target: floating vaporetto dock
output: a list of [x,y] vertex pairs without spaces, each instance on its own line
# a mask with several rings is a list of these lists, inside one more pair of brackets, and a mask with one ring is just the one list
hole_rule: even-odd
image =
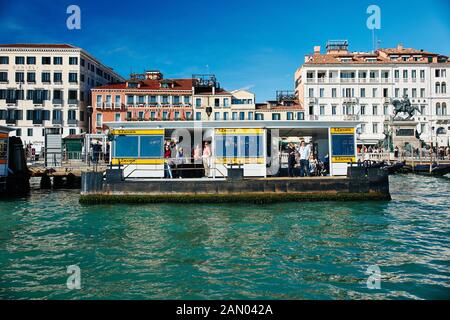
[[366,200],[390,200],[388,176],[386,171],[378,169],[367,169],[360,167],[354,167],[349,170],[349,177],[322,177],[300,178],[245,178],[241,179],[229,178],[224,180],[200,179],[148,180],[128,181],[108,181],[103,178],[103,173],[87,172],[82,174],[82,186],[80,202],[93,204],[102,203],[155,203],[159,202],[178,203],[199,203],[210,202],[214,203],[227,202],[266,203],[293,201],[343,201]]
[[[310,121],[253,121],[156,121],[107,123],[111,150],[109,168],[104,172],[89,172],[82,175],[81,201],[87,203],[118,202],[254,202],[340,200],[390,200],[388,174],[382,169],[356,167],[356,126],[359,122],[350,121],[336,122]],[[310,144],[311,157],[327,164],[326,176],[294,178],[286,176],[286,160],[285,145],[296,138],[298,142],[305,140]],[[175,151],[186,150],[187,156],[172,158],[166,154],[168,141],[176,144]]]

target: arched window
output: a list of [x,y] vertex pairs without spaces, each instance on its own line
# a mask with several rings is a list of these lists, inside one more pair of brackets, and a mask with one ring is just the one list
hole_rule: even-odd
[[438,81],[435,86],[435,91],[436,93],[440,93],[440,84]]
[[447,109],[445,101],[443,104],[442,102],[442,115],[447,115]]
[[446,92],[446,83],[444,82],[442,82],[441,87],[441,93],[445,94]]
[[436,134],[439,135],[445,135],[446,133],[446,131],[444,127],[440,127],[436,130]]
[[441,115],[442,110],[441,109],[441,105],[440,103],[436,103],[436,115]]

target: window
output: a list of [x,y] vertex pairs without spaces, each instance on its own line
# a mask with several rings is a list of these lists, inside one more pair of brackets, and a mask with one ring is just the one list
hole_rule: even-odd
[[96,118],[96,123],[97,127],[102,126],[103,118],[102,114],[101,113],[97,113]]
[[440,71],[441,70],[437,69],[435,71],[435,77],[440,77]]
[[411,77],[412,79],[416,79],[416,72],[417,74],[416,70],[412,70],[411,73]]
[[388,98],[389,97],[389,93],[387,92],[389,92],[388,88],[383,88],[383,96],[384,98]]
[[56,90],[56,88],[53,92],[53,102],[56,103],[60,103],[62,99],[62,90]]
[[36,81],[35,72],[28,72],[27,75],[27,82],[30,83],[35,83]]
[[293,116],[293,112],[287,112],[287,120],[294,120]]
[[229,105],[229,98],[224,98],[223,101],[223,105],[224,107],[228,107]]
[[361,115],[365,115],[366,113],[366,106],[365,105],[361,105],[360,108],[360,113]]
[[85,65],[85,61],[82,57],[80,60],[80,64],[83,68]]
[[321,98],[324,97],[324,88],[320,88],[319,93],[319,95]]
[[377,105],[373,105],[373,115],[378,115],[378,106]]
[[394,73],[394,78],[397,79],[399,78],[399,70],[395,70]]
[[253,112],[248,112],[248,118],[246,119],[250,120],[254,120],[253,116]]
[[145,118],[144,111],[139,111],[138,114],[138,119],[140,120],[144,120]]
[[77,78],[78,74],[76,73],[69,73],[69,83],[76,83],[78,82]]
[[30,57],[27,57],[27,64],[30,65],[35,65],[36,63],[36,57],[32,56],[28,56]]
[[68,93],[68,99],[71,100],[76,100],[78,99],[78,95],[77,90],[69,90]]
[[201,107],[201,98],[196,98],[196,107]]
[[366,93],[365,88],[361,88],[360,91],[360,96],[361,98],[365,98],[366,97]]
[[377,88],[373,88],[372,91],[372,97],[375,97],[373,98],[377,97]]
[[278,113],[272,113],[272,120],[280,120],[280,114]]
[[372,130],[373,128],[373,133],[376,134],[378,133],[378,123],[373,123],[372,128],[373,126]]
[[63,63],[63,58],[61,57],[53,57],[53,64],[56,65],[62,65]]
[[162,103],[164,104],[168,104],[169,102],[169,97],[165,95],[166,96],[162,96]]
[[173,104],[180,104],[180,96],[173,96]]
[[245,120],[245,112],[239,112],[239,120]]
[[219,112],[215,112],[214,115],[214,120],[220,120],[220,113]]
[[190,97],[188,96],[184,96],[184,102],[185,104],[189,104],[190,102]]
[[115,98],[115,105],[116,107],[120,107],[121,105],[121,97],[120,95],[116,95]]
[[320,105],[319,109],[320,115],[325,115],[325,106],[324,105]]
[[314,90],[315,89],[311,88],[309,90],[309,97],[314,97]]
[[0,64],[9,64],[9,57],[7,56],[0,56]]
[[102,107],[102,95],[97,95],[96,98],[96,107]]
[[384,105],[383,108],[383,114],[385,115],[389,115],[389,106],[388,105]]
[[441,87],[441,93],[444,94],[446,93],[446,83],[444,82],[442,82]]
[[8,82],[8,73],[6,72],[0,72],[0,82]]
[[215,107],[219,107],[220,105],[220,99],[216,98],[214,100],[214,105]]
[[21,136],[22,134],[22,130],[20,129],[16,129],[16,136]]
[[264,114],[260,113],[256,113],[256,120],[264,120]]
[[24,81],[24,72],[16,72],[15,77],[15,81],[18,83],[23,83]]
[[33,136],[33,129],[32,128],[28,128],[27,131],[27,136]]
[[420,90],[420,97],[423,98],[425,97],[425,90],[426,89],[422,88]]
[[50,73],[48,72],[42,72],[41,77],[41,79],[42,83],[50,83]]
[[421,105],[420,108],[421,115],[424,116],[426,115],[426,106],[425,105]]
[[412,97],[415,98],[417,97],[417,90],[418,89],[414,88],[412,90]]
[[332,97],[335,98],[337,97],[337,92],[336,88],[332,88]]
[[403,70],[403,79],[407,79],[408,77],[408,70]]
[[42,57],[42,64],[45,65],[50,65],[51,63],[51,58],[49,57]]
[[57,83],[62,83],[62,73],[60,72],[56,72],[53,74],[54,82]]
[[397,99],[399,96],[399,91],[400,89],[399,88],[395,88],[395,94],[394,94]]
[[25,58],[22,56],[16,56],[15,59],[15,64],[20,65],[26,64],[25,63]]
[[174,114],[174,118],[175,120],[179,120],[180,118],[180,112],[179,111],[175,111]]
[[304,112],[298,112],[297,115],[297,120],[304,120]]
[[425,70],[420,70],[420,77],[421,79],[425,79]]
[[365,133],[366,129],[366,125],[364,124],[365,123],[361,124],[361,133]]
[[196,112],[196,120],[199,121],[200,121],[202,117],[201,116],[201,112]]
[[132,95],[127,95],[127,104],[130,105],[134,105],[134,96]]
[[332,115],[336,115],[337,110],[337,106],[336,105],[332,105]]
[[408,90],[409,89],[405,88],[403,90],[403,96],[408,96]]
[[78,65],[78,57],[69,57],[69,65]]

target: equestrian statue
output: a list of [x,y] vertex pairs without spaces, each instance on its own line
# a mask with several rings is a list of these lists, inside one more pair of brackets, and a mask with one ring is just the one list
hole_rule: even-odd
[[391,98],[391,103],[394,107],[394,120],[398,115],[400,113],[405,113],[409,116],[408,117],[403,119],[402,117],[402,120],[407,120],[411,119],[414,115],[414,111],[418,111],[420,114],[420,111],[418,107],[412,105],[408,97],[409,96],[405,94],[403,97],[403,100],[392,100]]

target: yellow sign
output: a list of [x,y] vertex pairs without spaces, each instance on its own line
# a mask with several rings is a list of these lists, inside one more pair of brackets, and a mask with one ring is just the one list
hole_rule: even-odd
[[356,157],[348,156],[333,156],[332,158],[332,162],[335,163],[348,163],[352,162],[355,163],[356,161]]
[[330,133],[333,134],[354,134],[355,132],[355,128],[330,128]]
[[241,157],[239,158],[217,158],[215,161],[216,164],[264,164],[264,158],[247,158]]
[[264,133],[264,129],[236,129],[223,128],[219,129],[215,129],[215,133],[219,135],[236,135],[255,134],[262,134]]
[[142,165],[160,165],[164,164],[165,160],[163,159],[141,159],[123,158],[113,158],[111,162],[113,166],[114,165],[127,165],[131,164]]
[[150,130],[142,129],[135,129],[137,130],[129,129],[113,129],[115,130],[111,130],[111,134],[116,135],[164,135],[164,130],[162,129],[148,129]]

